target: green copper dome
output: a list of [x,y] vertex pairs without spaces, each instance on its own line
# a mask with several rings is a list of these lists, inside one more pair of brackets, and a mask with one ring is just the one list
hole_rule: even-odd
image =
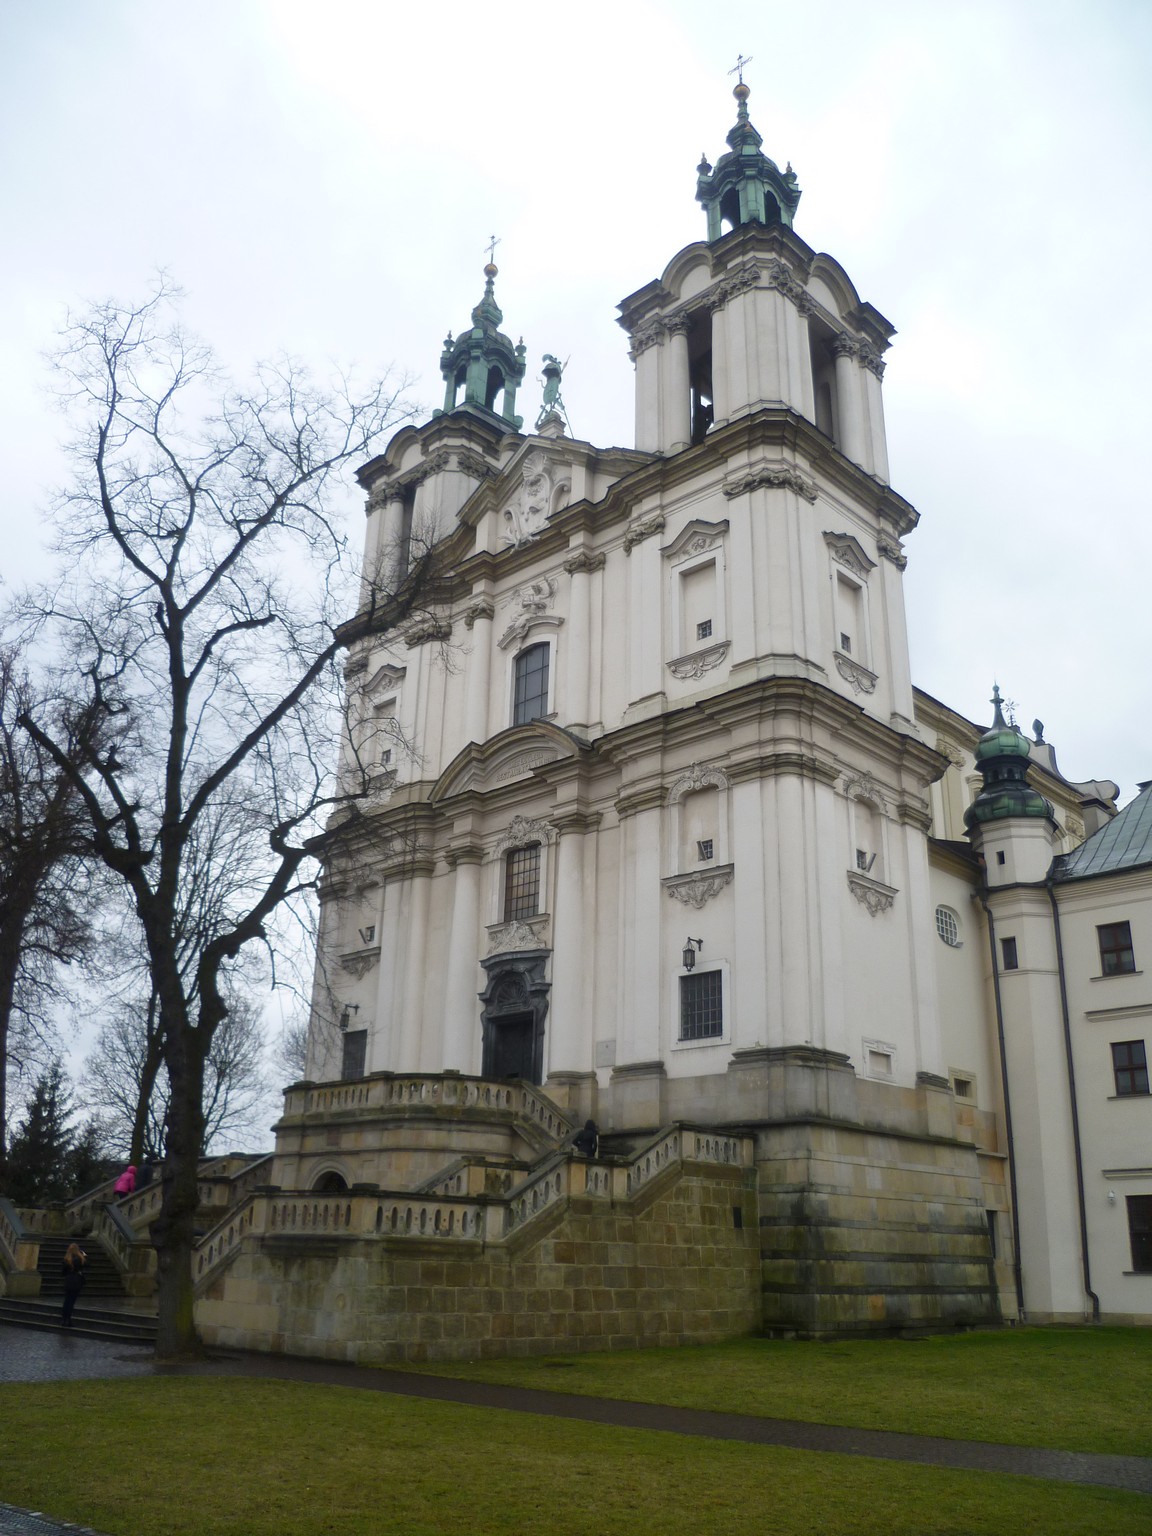
[[790,164],[784,172],[761,151],[762,139],[749,118],[747,102],[750,92],[742,80],[733,91],[738,104],[737,122],[727,135],[729,152],[721,156],[714,169],[703,156],[698,167],[697,200],[704,206],[708,221],[707,239],[711,243],[723,237],[725,222],[734,229],[748,223],[783,224],[790,228],[801,194]]
[[444,408],[433,415],[440,415],[464,408],[477,408],[500,418],[516,431],[522,426],[522,418],[515,413],[516,389],[523,381],[525,370],[525,347],[523,341],[516,345],[498,329],[504,316],[495,299],[494,282],[498,269],[491,260],[484,267],[485,287],[483,296],[472,312],[472,325],[454,341],[450,333],[445,342],[441,360],[441,370],[446,386]]
[[983,788],[965,814],[965,824],[970,832],[978,825],[1013,818],[1054,818],[1054,810],[1050,803],[1027,783],[1026,775],[1030,761],[1029,743],[1018,729],[1004,720],[999,689],[996,685],[993,696],[994,724],[980,739],[975,751],[975,759],[983,779]]

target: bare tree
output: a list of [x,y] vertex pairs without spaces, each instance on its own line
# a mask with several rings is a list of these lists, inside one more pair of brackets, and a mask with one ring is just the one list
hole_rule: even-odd
[[[136,1166],[163,1161],[166,1150],[166,1125],[171,1094],[157,1032],[158,1012],[154,995],[118,1007],[101,1029],[95,1048],[86,1060],[78,1102],[97,1115],[106,1145],[127,1150],[126,1160]],[[259,1127],[259,1115],[271,1107],[270,1084],[261,1011],[252,997],[230,995],[226,1000],[228,1011],[215,1032],[205,1063],[202,1156],[239,1137],[250,1139]]]
[[[6,1159],[9,1069],[29,1073],[48,1066],[55,1041],[54,1015],[65,1000],[60,969],[85,955],[91,936],[91,867],[84,862],[88,844],[87,821],[73,774],[84,761],[94,716],[66,708],[47,687],[33,682],[17,645],[0,646],[0,1178]],[[61,761],[17,726],[18,716],[32,709],[50,723]]]
[[[417,553],[396,593],[367,580],[354,619],[338,623],[347,598],[345,538],[330,506],[335,478],[403,415],[396,390],[381,383],[357,397],[346,381],[321,391],[290,361],[262,368],[247,389],[222,381],[208,353],[180,331],[165,289],[135,309],[106,303],[72,322],[58,362],[71,408],[79,417],[76,478],[61,504],[60,543],[74,573],[42,607],[87,689],[87,701],[108,720],[109,743],[71,773],[89,816],[95,852],[128,889],[145,948],[169,1093],[161,1217],[153,1228],[159,1275],[158,1354],[168,1357],[194,1352],[192,1260],[207,1062],[227,1012],[231,976],[247,945],[275,945],[277,912],[312,884],[322,818],[358,785],[333,781],[340,692],[338,657],[344,644],[404,619],[418,600],[430,556]],[[69,768],[65,745],[48,716],[28,713],[22,723],[61,768]]]

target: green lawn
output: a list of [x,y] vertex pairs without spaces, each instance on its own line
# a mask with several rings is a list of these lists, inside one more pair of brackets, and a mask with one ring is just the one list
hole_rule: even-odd
[[0,1386],[0,1499],[122,1536],[371,1536],[465,1533],[469,1536],[785,1536],[1004,1536],[1142,1533],[1149,1528],[1152,1502],[1148,1497],[990,1474],[949,1472],[856,1458],[741,1445],[399,1398],[356,1390],[233,1378],[159,1378]]
[[439,1374],[600,1396],[845,1425],[1071,1450],[1152,1455],[1152,1329],[1022,1329],[938,1336],[909,1342],[891,1339],[827,1343],[745,1340],[725,1345],[425,1367]]

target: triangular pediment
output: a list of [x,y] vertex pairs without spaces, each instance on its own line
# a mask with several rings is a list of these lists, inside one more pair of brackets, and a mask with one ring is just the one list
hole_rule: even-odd
[[876,562],[869,557],[861,544],[854,536],[844,533],[835,533],[826,531],[823,536],[834,560],[865,581],[870,571],[876,568]]
[[430,796],[431,802],[436,803],[464,794],[490,793],[518,780],[529,781],[538,769],[575,757],[588,749],[569,733],[546,721],[536,721],[526,725],[510,728],[483,744],[471,743],[461,751],[440,777]]
[[697,518],[690,521],[670,544],[662,547],[662,552],[667,559],[674,560],[705,553],[710,550],[719,547],[729,528],[729,519],[712,522]]

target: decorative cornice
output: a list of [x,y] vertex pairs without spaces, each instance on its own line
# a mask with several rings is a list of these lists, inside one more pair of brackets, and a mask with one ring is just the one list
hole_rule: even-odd
[[876,806],[882,811],[887,812],[887,800],[884,792],[871,773],[867,772],[846,774],[840,789],[846,798],[865,801]]
[[614,803],[614,808],[619,819],[623,820],[629,817],[649,810],[662,808],[666,797],[664,788],[660,783],[630,790],[621,794]]
[[445,641],[451,638],[452,626],[450,620],[434,615],[424,615],[410,621],[402,627],[401,632],[408,648],[414,648],[431,641]]
[[666,332],[663,322],[659,320],[653,320],[641,324],[631,333],[630,344],[630,357],[634,360],[651,346],[663,343]]
[[537,843],[548,845],[555,841],[556,831],[550,823],[541,819],[535,820],[516,814],[505,832],[496,843],[493,850],[494,855],[500,856],[514,849]]
[[965,760],[964,752],[957,743],[938,733],[936,739],[936,750],[950,761],[955,766],[962,766]]
[[875,689],[878,679],[877,675],[855,660],[839,651],[834,651],[835,664],[840,676],[850,683],[856,693],[871,694]]
[[467,450],[458,450],[456,454],[456,466],[462,472],[479,480],[491,477],[497,472],[495,467],[476,454]]
[[705,871],[695,872],[663,879],[661,883],[669,896],[678,902],[698,910],[732,882],[735,867],[730,864]]
[[951,1092],[951,1084],[948,1078],[938,1074],[923,1070],[916,1073],[916,1086],[925,1087]]
[[663,531],[665,527],[665,517],[661,512],[641,518],[631,523],[624,533],[623,546],[626,554],[630,554],[635,545]]
[[893,564],[902,572],[906,569],[908,561],[899,542],[882,533],[877,540],[878,552]]
[[697,679],[722,663],[730,647],[730,641],[724,641],[707,648],[665,663],[676,678],[682,680]]
[[852,535],[825,531],[823,537],[833,560],[842,565],[862,580],[866,581],[871,571],[876,568],[876,562],[872,561],[859,542]]
[[510,624],[497,642],[500,648],[506,650],[526,637],[529,631],[535,627],[544,627],[559,628],[565,623],[561,616],[538,612],[527,612]]
[[790,775],[811,779],[818,783],[834,784],[840,775],[839,767],[808,752],[787,750],[767,753],[729,763],[728,776],[733,784],[770,777]]
[[587,551],[580,551],[563,560],[563,569],[570,575],[589,573],[603,569],[606,564],[606,553],[591,553]]
[[454,869],[461,865],[477,865],[483,862],[484,856],[484,851],[482,847],[476,844],[465,843],[443,850],[443,857],[448,867]]
[[688,794],[693,793],[706,787],[712,787],[725,792],[730,786],[730,777],[718,766],[695,762],[673,782],[668,793],[668,804],[673,804]]
[[550,919],[547,914],[532,918],[491,925],[487,928],[488,940],[488,956],[524,951],[549,949],[549,927]]
[[804,286],[799,282],[791,268],[784,263],[774,259],[766,264],[765,273],[765,286],[780,292],[787,298],[799,306],[804,301],[808,299]]
[[873,917],[880,912],[888,910],[893,906],[897,890],[881,882],[854,870],[848,870],[847,875],[848,883],[854,897],[865,906]]
[[860,351],[859,344],[845,332],[838,332],[834,337],[830,345],[830,349],[836,358],[846,357],[850,359],[856,359]]
[[714,523],[699,519],[692,519],[670,543],[662,547],[662,553],[667,560],[679,562],[721,547],[730,525],[728,518]]
[[491,620],[494,616],[495,609],[492,601],[486,598],[480,598],[471,602],[463,611],[463,621],[470,631],[478,620]]
[[450,468],[451,455],[447,450],[441,449],[429,457],[421,464],[412,470],[395,478],[392,482],[391,495],[402,494],[417,487],[432,475]]
[[749,470],[722,485],[723,495],[730,500],[759,488],[790,489],[812,503],[817,500],[817,490],[814,484],[789,464],[781,461],[774,463],[767,463]]
[[381,951],[377,945],[341,956],[340,963],[342,969],[357,979],[361,979],[378,963]]

